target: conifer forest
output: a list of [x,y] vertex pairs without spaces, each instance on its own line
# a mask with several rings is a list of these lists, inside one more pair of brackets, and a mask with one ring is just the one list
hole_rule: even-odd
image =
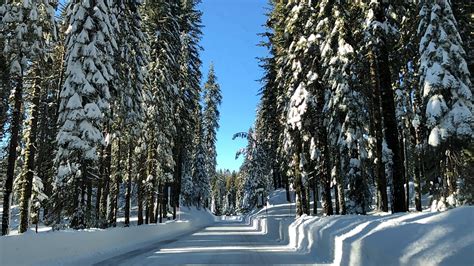
[[[474,3],[470,0],[155,0],[0,0],[0,194],[2,225],[0,240],[0,265],[71,264],[75,265],[184,264],[273,264],[398,265],[471,265],[474,260],[474,185]],[[240,91],[246,97],[259,97],[251,127],[243,122],[239,130],[223,137],[232,142],[244,140],[247,145],[240,149],[224,151],[243,162],[237,170],[228,170],[218,163],[218,138],[224,102],[236,100],[226,97],[227,83],[220,83],[219,74],[240,66],[234,62],[204,64],[202,56],[206,9],[201,7],[208,1],[210,6],[239,5],[250,10],[256,2],[265,7],[255,11],[265,18],[256,45],[266,53],[253,61],[261,71],[258,89]],[[31,250],[31,256],[22,259],[22,245]],[[47,251],[43,245],[59,251]]]

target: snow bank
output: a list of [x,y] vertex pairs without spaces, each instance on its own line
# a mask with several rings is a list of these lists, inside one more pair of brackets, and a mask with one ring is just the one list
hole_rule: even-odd
[[[337,216],[321,218],[313,218],[303,217],[294,222],[301,224],[296,226],[298,231],[290,235],[298,240],[297,248],[317,255],[320,260],[327,262],[332,262],[337,265],[471,265],[474,260],[474,207],[462,207],[441,213],[420,213],[398,214],[383,216]],[[305,237],[308,244],[308,249],[305,244]]]
[[86,263],[94,261],[94,258],[106,257],[117,252],[122,252],[159,241],[168,239],[197,230],[214,222],[216,218],[209,212],[192,208],[182,208],[179,221],[168,221],[162,224],[155,224],[129,227],[125,228],[120,227],[108,229],[92,229],[77,231],[63,231],[35,233],[30,231],[22,235],[13,235],[0,238],[0,265],[44,265],[74,263]]
[[279,190],[270,195],[268,209],[262,209],[252,214],[252,218],[264,217],[268,221],[264,224],[269,227],[265,230],[271,234],[277,234],[280,241],[286,241],[288,247],[314,258],[315,263],[327,263],[337,265],[473,265],[474,257],[474,207],[461,207],[443,212],[399,213],[395,214],[351,215],[323,217],[303,216],[297,219],[290,218],[292,208],[284,196],[284,191]]

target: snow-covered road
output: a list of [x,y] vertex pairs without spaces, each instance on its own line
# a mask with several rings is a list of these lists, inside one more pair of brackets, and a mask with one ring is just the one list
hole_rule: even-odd
[[266,226],[262,226],[266,221],[256,220],[252,225],[244,222],[226,221],[222,221],[187,235],[164,241],[98,262],[96,265],[132,265],[195,264],[256,264],[260,265],[271,264],[314,264],[314,259],[304,254],[296,252],[293,248],[289,247],[287,242],[282,241],[273,234],[268,234],[264,231]]

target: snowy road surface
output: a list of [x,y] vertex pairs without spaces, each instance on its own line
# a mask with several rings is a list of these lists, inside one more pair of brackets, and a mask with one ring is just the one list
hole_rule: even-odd
[[142,265],[185,264],[256,264],[260,265],[271,264],[314,264],[314,260],[309,256],[297,252],[272,234],[266,234],[260,223],[257,222],[253,225],[242,222],[228,221],[223,221],[189,234],[172,239],[159,242],[155,244],[98,262],[96,265]]

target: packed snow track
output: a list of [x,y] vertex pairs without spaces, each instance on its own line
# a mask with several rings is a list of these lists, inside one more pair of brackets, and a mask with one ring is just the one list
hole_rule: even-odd
[[266,220],[255,220],[252,224],[242,221],[220,221],[211,226],[206,227],[192,233],[171,239],[158,242],[149,246],[132,251],[121,255],[106,259],[95,264],[96,265],[132,265],[195,264],[256,264],[260,265],[271,264],[314,264],[314,259],[304,254],[298,252],[273,234],[267,234],[265,227]]

